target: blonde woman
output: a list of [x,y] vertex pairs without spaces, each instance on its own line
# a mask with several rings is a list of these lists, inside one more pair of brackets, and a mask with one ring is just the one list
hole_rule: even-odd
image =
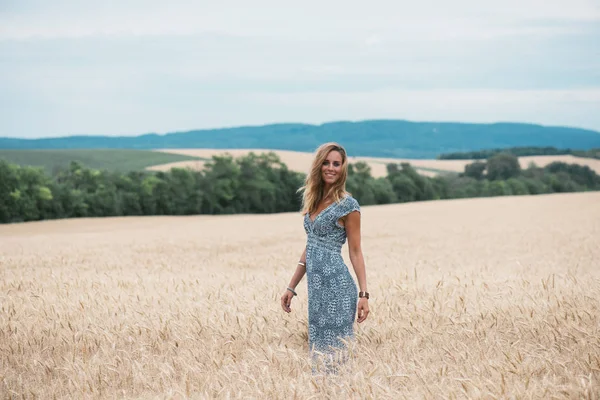
[[[307,176],[303,188],[303,202],[304,228],[307,235],[307,243],[287,288],[281,298],[281,306],[285,312],[291,312],[291,300],[296,294],[295,289],[306,272],[308,289],[308,302],[309,346],[311,353],[332,354],[336,349],[345,348],[343,341],[354,337],[353,323],[356,315],[358,324],[364,322],[369,313],[369,307],[365,265],[361,248],[361,217],[359,204],[345,189],[348,166],[348,161],[345,149],[337,143],[325,143],[317,149],[310,172]],[[341,255],[341,249],[347,238],[350,259],[358,281],[358,289]]]

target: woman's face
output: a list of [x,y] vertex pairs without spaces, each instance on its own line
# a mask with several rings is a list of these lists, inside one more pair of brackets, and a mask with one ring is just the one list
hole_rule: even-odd
[[321,170],[322,175],[322,179],[325,185],[331,185],[335,183],[339,178],[341,174],[342,170],[342,157],[340,153],[336,150],[332,150],[327,156],[322,165]]

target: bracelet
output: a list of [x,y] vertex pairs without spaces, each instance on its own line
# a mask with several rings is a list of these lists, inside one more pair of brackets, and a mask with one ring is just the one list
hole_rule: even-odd
[[363,291],[359,292],[359,298],[364,298],[369,299],[369,292],[361,292]]
[[297,296],[297,293],[294,291],[295,290],[289,287],[287,287],[287,291],[288,290],[292,292],[294,296]]
[[306,264],[304,262],[300,261],[299,260],[298,265],[306,266]]

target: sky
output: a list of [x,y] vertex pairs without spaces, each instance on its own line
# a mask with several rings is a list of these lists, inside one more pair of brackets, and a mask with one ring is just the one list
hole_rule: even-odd
[[120,136],[287,122],[316,124],[340,120],[399,119],[416,121],[521,122],[578,127],[600,131],[600,0],[425,0],[415,1],[393,0],[306,0],[299,2],[264,0],[177,1],[137,0],[132,1],[0,0],[0,137],[36,138],[75,135],[101,135]]

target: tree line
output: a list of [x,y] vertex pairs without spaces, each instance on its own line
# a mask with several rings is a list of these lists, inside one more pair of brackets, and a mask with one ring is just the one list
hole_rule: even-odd
[[548,146],[546,147],[520,147],[500,148],[479,150],[475,151],[461,152],[444,153],[437,156],[437,159],[486,159],[497,154],[504,153],[512,154],[517,157],[545,155],[571,155],[579,157],[600,159],[600,148],[595,148],[587,150],[563,149],[559,149],[555,147]]
[[[292,212],[300,210],[301,200],[298,188],[303,184],[304,174],[290,170],[274,153],[256,155],[252,153],[235,159],[230,156],[214,156],[203,171],[178,168],[163,172],[144,171],[120,172],[93,169],[76,162],[49,175],[41,168],[14,165],[0,159],[0,222],[5,223],[64,218],[119,216],[258,213]],[[363,205],[384,204],[457,198],[600,190],[600,176],[586,166],[556,162],[542,168],[534,166],[522,170],[517,159],[513,154],[500,153],[483,162],[477,161],[466,166],[463,173],[439,175],[435,177],[421,176],[409,163],[387,164],[387,177],[372,177],[369,165],[361,161],[350,165],[346,189]]]

